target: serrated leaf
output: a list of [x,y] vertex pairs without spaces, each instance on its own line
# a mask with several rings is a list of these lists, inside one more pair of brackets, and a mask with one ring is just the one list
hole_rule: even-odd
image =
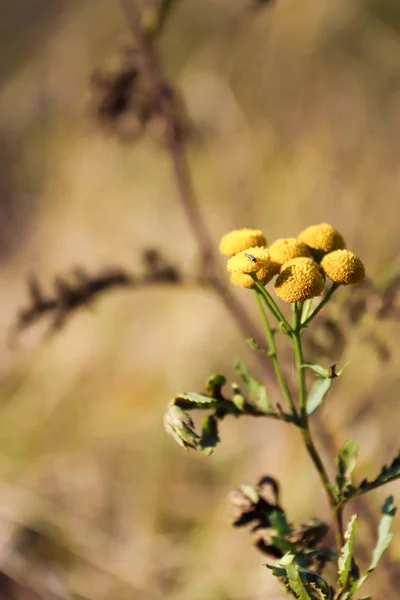
[[198,444],[200,451],[204,454],[208,456],[212,454],[215,448],[220,441],[218,433],[218,422],[215,416],[211,415],[204,418],[202,422],[202,434]]
[[373,480],[364,480],[360,485],[355,491],[354,496],[364,493],[396,479],[400,477],[400,451],[398,455],[397,455],[389,466],[383,466],[378,476]]
[[289,585],[292,590],[296,595],[299,600],[312,600],[312,598],[309,594],[301,579],[297,565],[291,564],[286,567],[286,571]]
[[332,384],[332,379],[326,378],[318,378],[313,385],[309,393],[307,400],[307,413],[309,417],[317,410],[324,400],[326,395],[330,388]]
[[358,581],[355,589],[359,589],[374,570],[378,564],[382,556],[390,544],[393,537],[393,533],[390,530],[392,522],[397,510],[393,503],[393,496],[389,496],[385,501],[382,508],[382,517],[378,529],[378,541],[373,551],[370,565],[366,573]]
[[171,403],[172,404],[178,405],[182,408],[212,408],[217,406],[217,400],[206,395],[192,392],[187,392],[178,394]]
[[241,360],[237,359],[234,363],[234,368],[237,374],[241,379],[247,388],[252,399],[257,407],[265,413],[274,412],[272,407],[268,399],[266,387],[258,380],[254,378]]
[[349,577],[352,564],[352,557],[354,541],[355,529],[358,517],[358,515],[353,515],[350,520],[345,534],[346,542],[342,548],[342,551],[338,561],[338,586],[341,590],[346,587]]
[[348,488],[352,488],[352,474],[356,465],[359,447],[358,444],[351,440],[347,440],[340,451],[336,461],[338,466],[337,487],[339,494],[345,493]]

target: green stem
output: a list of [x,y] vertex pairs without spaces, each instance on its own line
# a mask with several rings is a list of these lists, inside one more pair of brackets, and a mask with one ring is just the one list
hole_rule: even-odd
[[297,375],[301,426],[300,427],[301,433],[308,453],[317,471],[326,494],[330,508],[335,528],[335,534],[338,556],[344,541],[343,535],[342,512],[338,506],[336,497],[332,489],[326,469],[316,448],[310,432],[307,410],[307,394],[305,369],[303,367],[304,362],[302,344],[301,340],[302,328],[301,320],[302,316],[303,303],[295,304],[293,308],[294,312],[293,334],[292,337],[294,353]]
[[266,313],[262,304],[261,297],[263,297],[257,288],[254,291],[257,304],[263,321],[271,359],[273,364],[277,379],[284,397],[294,416],[298,418],[298,413],[279,362],[274,336]]
[[330,299],[335,291],[336,291],[340,285],[341,284],[333,282],[328,292],[325,296],[320,302],[309,317],[303,322],[302,327],[303,328],[307,327],[308,325],[315,317],[321,310]]
[[255,283],[256,288],[260,293],[264,299],[269,309],[274,316],[278,322],[283,324],[285,328],[287,333],[291,333],[292,329],[290,325],[285,317],[280,310],[276,303],[257,277],[256,273],[252,273],[251,275]]

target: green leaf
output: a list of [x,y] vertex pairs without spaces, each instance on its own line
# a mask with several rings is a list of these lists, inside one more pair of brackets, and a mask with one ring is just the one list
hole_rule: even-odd
[[352,563],[352,558],[356,523],[357,523],[358,515],[353,515],[350,520],[345,534],[346,542],[342,548],[342,551],[338,561],[338,586],[341,590],[345,588],[349,580]]
[[234,368],[237,374],[241,379],[247,388],[252,399],[260,410],[266,413],[274,412],[272,407],[268,399],[266,388],[262,383],[253,377],[241,360],[237,359],[234,363]]
[[364,493],[396,479],[400,477],[400,451],[399,454],[395,457],[390,466],[384,466],[379,474],[375,479],[371,481],[367,480],[362,481],[357,490],[355,490],[354,496]]
[[327,368],[315,363],[306,362],[302,364],[302,368],[309,368],[315,372],[318,375],[323,378],[332,379],[340,376],[349,364],[349,362],[344,365],[340,370],[336,370],[336,363]]
[[276,530],[281,537],[286,536],[289,532],[289,526],[285,515],[283,511],[277,509],[272,511],[269,515],[269,519],[271,527]]
[[358,581],[356,588],[358,590],[374,570],[378,564],[382,556],[390,544],[394,534],[390,531],[391,525],[397,509],[393,503],[393,496],[389,496],[385,501],[382,508],[382,517],[378,529],[378,541],[373,551],[370,565],[366,573]]
[[204,418],[202,422],[202,434],[198,444],[200,451],[204,454],[208,456],[212,454],[216,446],[220,441],[218,433],[218,422],[215,416],[211,415]]
[[179,406],[182,408],[213,408],[217,406],[218,401],[206,395],[192,392],[185,393],[178,394],[170,404]]
[[247,341],[253,350],[257,351],[258,352],[267,358],[271,358],[272,354],[272,353],[265,349],[260,346],[253,338],[248,338]]
[[307,413],[310,417],[319,407],[322,403],[324,399],[332,384],[332,379],[326,378],[318,378],[313,385],[309,393],[307,400]]
[[190,416],[180,407],[172,404],[168,408],[164,416],[164,425],[166,430],[175,440],[179,445],[186,449],[190,448],[197,449],[199,437],[194,430],[194,424]]
[[351,440],[347,440],[343,446],[336,460],[338,466],[337,487],[338,492],[341,496],[345,495],[348,490],[351,494],[352,487],[352,474],[356,465],[359,445]]
[[312,597],[308,593],[301,579],[298,569],[299,568],[294,564],[286,566],[286,571],[289,585],[292,590],[296,595],[299,600],[312,600]]
[[319,376],[324,378],[329,379],[329,373],[330,373],[329,369],[321,366],[321,365],[313,363],[308,362],[304,362],[302,366],[302,368],[308,368],[315,372]]

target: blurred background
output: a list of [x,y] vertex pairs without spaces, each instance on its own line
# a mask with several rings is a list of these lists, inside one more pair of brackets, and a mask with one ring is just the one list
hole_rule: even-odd
[[[279,598],[279,586],[262,565],[267,560],[252,547],[249,532],[231,528],[227,499],[228,490],[267,474],[280,478],[284,505],[295,522],[315,517],[330,520],[325,500],[308,458],[292,429],[278,423],[251,419],[225,420],[221,429],[222,443],[211,457],[183,452],[164,431],[161,420],[168,400],[180,391],[201,390],[208,374],[221,372],[232,378],[232,360],[239,356],[257,373],[258,366],[236,325],[216,295],[197,286],[165,285],[121,289],[105,294],[48,336],[49,320],[44,319],[10,339],[20,308],[28,304],[26,276],[37,275],[46,294],[53,294],[55,276],[74,279],[76,267],[93,274],[113,265],[130,272],[141,271],[143,250],[157,248],[167,260],[189,275],[198,267],[198,250],[178,199],[170,161],[157,124],[139,136],[121,135],[100,123],[93,109],[93,72],[114,66],[131,35],[119,3],[109,0],[2,0],[0,7],[0,266],[1,270],[0,489],[0,598],[31,599],[255,600]],[[368,275],[380,291],[400,274],[400,5],[397,0],[271,0],[183,0],[177,4],[158,43],[166,78],[178,89],[195,134],[185,142],[197,197],[216,247],[221,235],[233,227],[260,227],[269,239],[296,235],[308,225],[325,221],[335,226],[366,264]],[[310,354],[325,363],[351,361],[313,427],[331,474],[335,463],[328,447],[338,449],[349,436],[361,445],[357,477],[373,476],[398,452],[400,331],[395,309],[380,319],[365,301],[356,319],[346,309],[349,290],[342,290],[330,312],[331,330],[320,330],[308,346]],[[375,540],[375,525],[383,499],[389,492],[399,499],[400,486],[396,482],[365,497],[362,504],[352,508],[361,513],[358,540],[360,563],[366,565]],[[400,520],[395,520],[395,540],[366,591],[386,599],[399,598]],[[234,293],[256,319],[252,295],[243,289]],[[341,313],[341,331],[334,328]]]

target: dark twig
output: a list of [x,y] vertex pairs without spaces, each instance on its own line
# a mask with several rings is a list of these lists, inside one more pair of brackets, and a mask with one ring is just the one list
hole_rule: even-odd
[[[164,80],[154,42],[154,38],[150,33],[143,31],[141,24],[141,14],[135,0],[119,0],[120,5],[142,57],[142,76],[147,80],[147,84],[152,91],[154,97],[158,99],[159,105],[159,110],[164,122],[164,136],[178,191],[178,198],[186,215],[189,226],[198,245],[204,277],[219,296],[239,327],[246,337],[260,339],[262,334],[252,321],[240,303],[230,289],[218,274],[217,261],[213,243],[195,194],[185,153],[184,139],[180,136],[176,120],[177,111],[175,107],[175,93],[165,93],[165,89],[171,90]],[[271,366],[262,356],[256,355],[265,371],[272,374]]]

